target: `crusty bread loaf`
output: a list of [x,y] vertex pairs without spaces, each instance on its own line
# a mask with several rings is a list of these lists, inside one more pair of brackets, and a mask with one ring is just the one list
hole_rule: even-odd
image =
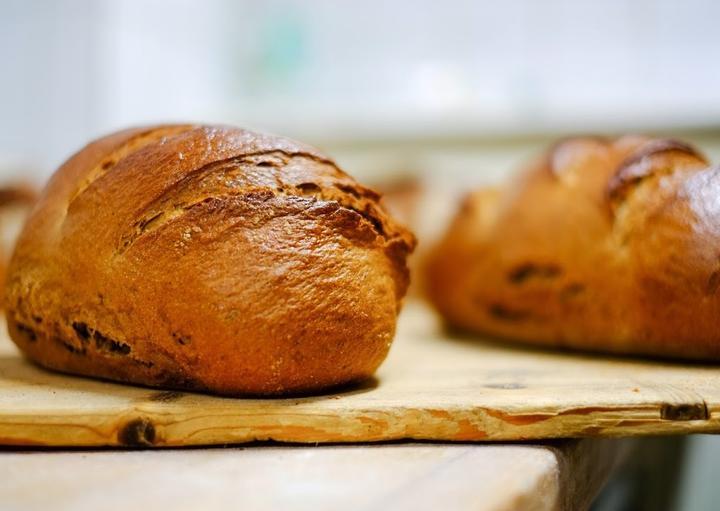
[[10,265],[6,287],[9,332],[26,356],[44,366],[61,371],[159,387],[197,390],[232,395],[275,395],[316,391],[369,377],[382,362],[392,341],[399,304],[409,282],[405,260],[415,243],[411,234],[394,222],[378,204],[378,194],[362,186],[317,151],[290,140],[228,127],[173,125],[123,131],[91,143],[62,166],[52,178],[22,232]]
[[674,357],[720,359],[720,167],[710,167],[704,157],[686,143],[633,136],[618,139],[580,138],[562,141],[502,190],[481,190],[468,197],[443,240],[437,245],[427,265],[429,296],[450,325],[472,331],[528,342],[593,350]]

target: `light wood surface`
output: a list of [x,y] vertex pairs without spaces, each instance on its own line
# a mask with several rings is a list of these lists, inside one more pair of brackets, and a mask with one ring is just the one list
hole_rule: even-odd
[[434,315],[415,302],[403,312],[397,341],[374,382],[335,394],[291,399],[230,399],[120,385],[46,372],[22,360],[7,342],[0,356],[0,444],[66,446],[169,446],[227,444],[267,440],[309,443],[342,442],[365,442],[404,439],[425,439],[445,441],[489,441],[565,437],[642,435],[720,431],[720,367],[559,353],[521,348],[475,339],[454,339],[440,333]]
[[0,507],[5,511],[44,511],[48,509],[71,509],[75,511],[125,511],[133,509],[213,510],[217,509],[372,510],[376,509],[506,511],[582,510],[587,508],[615,466],[633,446],[625,440],[594,439],[556,442],[542,446],[516,445],[385,445],[369,446],[263,447],[152,451],[0,452]]

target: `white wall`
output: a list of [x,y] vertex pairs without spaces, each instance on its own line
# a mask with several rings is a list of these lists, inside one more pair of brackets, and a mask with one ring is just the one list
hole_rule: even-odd
[[474,1],[470,0],[418,0],[345,2],[332,0],[204,0],[5,0],[0,5],[0,161],[26,161],[38,167],[43,175],[91,136],[132,124],[172,120],[220,120],[277,131],[318,142],[363,139],[458,137],[469,138],[553,131],[584,131],[662,126],[720,126],[720,32],[715,26],[720,16],[720,1],[614,0],[603,1],[537,0]]

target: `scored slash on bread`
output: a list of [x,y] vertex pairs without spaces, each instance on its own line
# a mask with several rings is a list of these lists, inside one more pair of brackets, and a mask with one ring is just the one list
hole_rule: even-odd
[[429,296],[450,326],[530,343],[603,351],[701,359],[720,359],[720,168],[710,166],[705,158],[687,143],[629,135],[615,140],[591,137],[563,140],[503,188],[474,192],[466,199],[442,241],[435,247],[426,268]]
[[384,359],[392,340],[400,302],[409,282],[405,259],[415,245],[414,237],[385,212],[376,193],[357,183],[320,152],[291,140],[224,126],[173,125],[123,131],[93,142],[71,158],[54,174],[20,237],[9,268],[6,291],[10,335],[28,357],[43,366],[61,371],[139,384],[238,395],[274,395],[317,391],[369,377]]

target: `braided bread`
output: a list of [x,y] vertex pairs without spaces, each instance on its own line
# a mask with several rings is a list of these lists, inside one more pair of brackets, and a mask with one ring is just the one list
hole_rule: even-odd
[[195,390],[234,395],[273,395],[315,391],[369,377],[384,359],[392,340],[400,301],[409,283],[405,259],[414,247],[414,237],[385,213],[375,192],[358,184],[323,155],[294,141],[229,127],[171,125],[123,131],[93,142],[71,158],[53,176],[21,234],[9,268],[6,287],[8,327],[12,338],[28,357],[43,366],[65,372],[153,386]]
[[604,351],[674,357],[720,359],[720,167],[710,167],[705,158],[689,145],[676,141],[633,136],[610,140],[599,138],[577,138],[560,142],[504,188],[477,191],[468,196],[445,236],[430,256],[427,271],[429,297],[450,325],[473,331],[531,343]]

